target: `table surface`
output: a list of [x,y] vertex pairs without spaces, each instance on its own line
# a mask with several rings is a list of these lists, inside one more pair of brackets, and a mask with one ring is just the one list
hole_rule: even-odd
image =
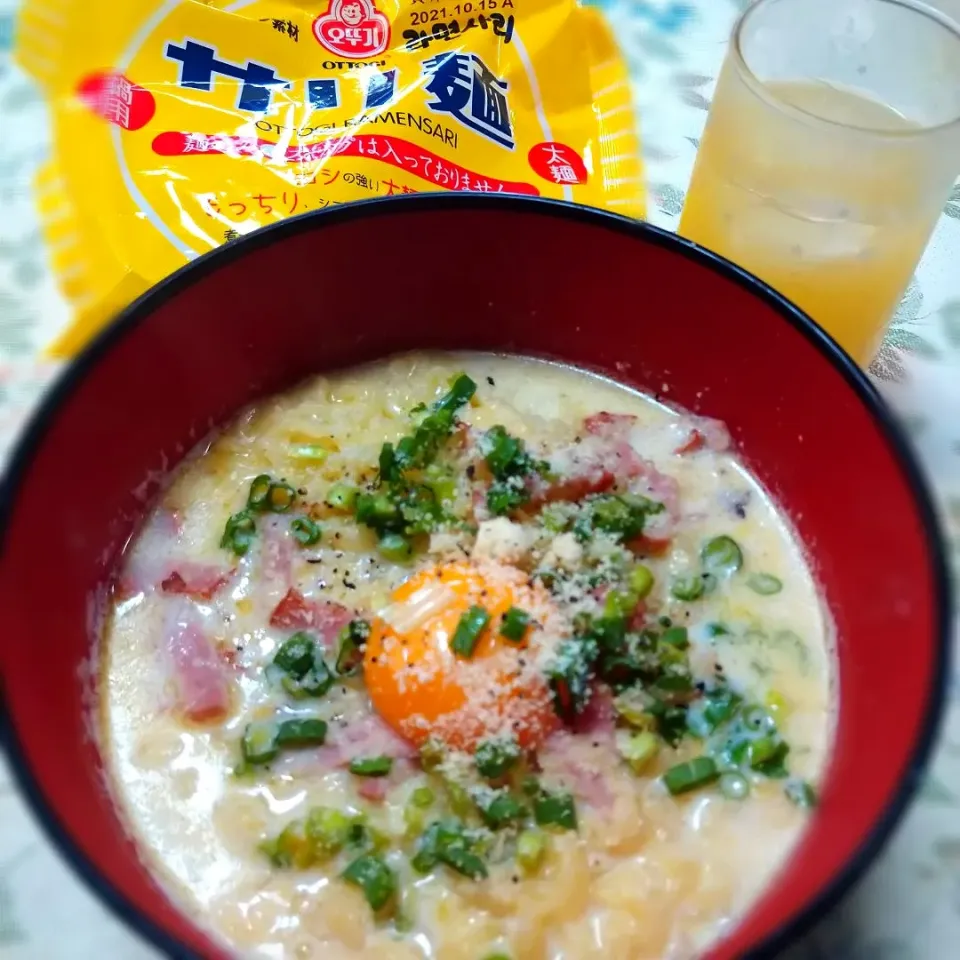
[[[960,674],[955,672],[950,681],[950,704],[935,758],[917,801],[890,844],[855,893],[789,953],[789,960],[922,960],[956,956],[960,939]],[[38,92],[9,59],[17,0],[0,0],[0,385],[0,457],[4,457],[18,429],[57,370],[37,358],[39,349],[67,322],[68,313],[49,272],[30,193],[31,179],[48,148],[45,108]],[[630,60],[651,194],[650,219],[660,226],[675,228],[731,24],[746,0],[601,0]],[[905,424],[934,483],[955,566],[960,566],[960,388],[960,189],[956,188],[871,372],[880,389]],[[148,960],[157,954],[111,916],[65,865],[21,800],[0,757],[0,956],[5,960]],[[939,0],[946,8],[960,0]]]

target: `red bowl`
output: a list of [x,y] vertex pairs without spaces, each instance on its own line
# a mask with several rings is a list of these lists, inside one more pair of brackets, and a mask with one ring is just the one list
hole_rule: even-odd
[[772,886],[726,940],[709,951],[710,960],[772,955],[838,900],[881,849],[913,793],[934,740],[948,673],[949,590],[943,549],[929,495],[907,444],[878,395],[848,357],[802,313],[752,276],[699,247],[647,225],[553,201],[444,195],[354,204],[287,220],[199,258],[138,300],[69,367],[37,413],[13,457],[0,508],[0,601],[6,620],[1,649],[6,745],[19,783],[56,845],[113,910],[172,957],[221,957],[229,955],[170,902],[144,867],[111,802],[91,724],[90,686],[82,679],[91,654],[92,633],[113,565],[163,475],[201,437],[243,405],[316,372],[415,348],[485,350],[549,357],[588,368],[727,422],[747,464],[789,512],[819,574],[839,632],[840,713],[820,806],[802,841]]

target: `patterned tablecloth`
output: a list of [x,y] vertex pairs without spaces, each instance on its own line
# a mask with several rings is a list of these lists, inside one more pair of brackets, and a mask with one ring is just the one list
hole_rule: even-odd
[[[960,673],[951,678],[951,704],[934,762],[919,798],[899,832],[858,890],[789,955],[790,960],[916,960],[960,955]],[[31,198],[30,181],[48,146],[45,109],[36,89],[10,61],[17,0],[0,0],[0,457],[4,456],[18,429],[56,370],[37,358],[39,349],[68,319],[48,269]],[[676,225],[731,24],[743,0],[597,0],[603,3],[630,60],[636,101],[642,119],[653,223],[672,229]],[[907,427],[934,482],[955,565],[960,565],[960,249],[960,185],[955,190],[871,373]],[[0,758],[0,956],[6,960],[143,960],[157,955],[112,917],[73,875],[43,835],[14,788]],[[942,6],[960,8],[960,0],[938,0]]]

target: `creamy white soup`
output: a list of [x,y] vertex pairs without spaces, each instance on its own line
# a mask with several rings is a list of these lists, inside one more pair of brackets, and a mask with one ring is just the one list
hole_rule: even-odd
[[241,955],[272,958],[484,960],[599,957],[628,960],[696,957],[742,915],[788,854],[811,814],[830,741],[833,667],[829,620],[790,524],[737,459],[723,423],[680,413],[594,375],[544,362],[485,355],[410,355],[318,378],[250,409],[185,460],[125,553],[102,642],[102,737],[118,803],[149,864],[176,902]]

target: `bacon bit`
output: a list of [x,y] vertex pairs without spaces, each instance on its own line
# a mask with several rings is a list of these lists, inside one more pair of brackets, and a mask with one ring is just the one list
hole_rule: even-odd
[[584,418],[583,427],[587,433],[594,435],[608,436],[612,434],[621,434],[636,424],[637,416],[626,414],[618,414],[602,411]]
[[382,802],[391,786],[387,778],[383,777],[364,777],[357,786],[357,791],[358,795],[372,802]]
[[672,537],[660,537],[642,534],[627,543],[626,547],[637,556],[646,557],[661,557],[665,555],[672,545]]
[[165,593],[186,595],[197,600],[211,600],[219,589],[227,583],[232,575],[233,571],[224,572],[222,568],[188,561],[184,561],[161,581],[160,588]]
[[675,455],[684,455],[696,452],[704,448],[707,443],[702,433],[696,429],[692,429],[686,441],[674,450]]
[[686,443],[677,448],[674,453],[682,454],[693,452],[705,448],[715,452],[724,452],[730,449],[732,442],[728,428],[723,422],[715,418],[703,417],[683,417],[680,422],[690,430],[690,437]]
[[282,629],[303,629],[313,625],[314,606],[295,588],[290,588],[271,613],[269,622],[271,626]]
[[165,634],[165,648],[172,664],[177,695],[177,707],[187,719],[199,723],[219,721],[225,717],[230,707],[230,689],[224,663],[213,642],[204,632],[199,624],[193,621],[188,611],[185,616],[173,618]]
[[645,602],[641,601],[635,609],[628,622],[628,629],[631,631],[640,632],[645,628],[647,610]]
[[269,620],[271,626],[281,629],[314,629],[320,633],[322,641],[330,648],[335,643],[341,629],[353,619],[353,612],[341,604],[326,601],[316,602],[307,600],[297,588],[290,588],[274,609]]
[[616,484],[616,475],[609,470],[590,467],[587,472],[562,478],[538,491],[534,492],[530,503],[537,506],[557,502],[578,502],[588,495],[606,492]]
[[416,747],[406,739],[400,736],[377,715],[371,714],[339,731],[336,743],[341,755],[341,763],[345,764],[357,758],[373,756],[388,756],[397,760],[418,758],[419,753]]
[[281,521],[276,518],[270,518],[264,526],[264,533],[261,543],[261,560],[263,576],[266,580],[288,585],[291,581],[294,555],[293,542],[285,527],[280,526]]
[[608,739],[614,737],[616,713],[613,702],[613,693],[606,684],[596,683],[592,688],[590,697],[583,711],[576,715],[571,726],[574,733],[588,736],[594,739]]

